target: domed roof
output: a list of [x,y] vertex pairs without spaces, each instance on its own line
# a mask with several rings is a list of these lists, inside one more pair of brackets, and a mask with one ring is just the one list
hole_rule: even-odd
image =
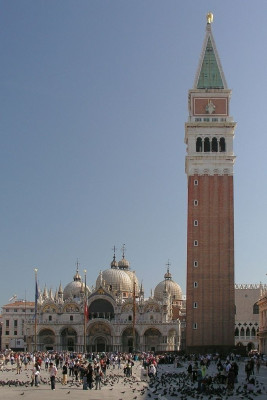
[[63,292],[63,299],[65,300],[69,298],[80,298],[81,296],[81,294],[82,282],[77,281],[73,281],[66,285]]
[[131,279],[127,273],[123,270],[117,269],[113,267],[102,272],[99,275],[96,282],[96,287],[102,286],[101,285],[104,280],[106,286],[112,290],[113,291],[117,291],[132,292],[132,284]]
[[124,255],[123,257],[118,263],[119,270],[120,269],[127,269],[131,266],[130,265],[129,261],[124,258]]
[[[75,274],[73,278],[73,281],[66,285],[63,291],[63,300],[65,300],[69,298],[79,298],[81,297],[81,293],[84,294],[84,285],[82,281],[81,277],[77,269]],[[90,290],[87,285],[87,293],[90,293]]]
[[135,274],[135,271],[127,270],[123,271],[128,274],[127,275],[130,277],[132,284],[132,289],[133,287],[134,281],[136,284],[136,289],[135,287],[136,293],[139,291],[139,283],[137,278]]
[[116,268],[114,269],[118,268],[118,264],[116,260],[115,254],[114,253],[113,259],[110,265],[111,267],[112,268]]
[[122,249],[122,258],[118,263],[118,267],[119,269],[123,269],[124,270],[129,269],[130,265],[129,261],[125,259],[125,244],[123,244]]
[[182,300],[182,292],[181,288],[177,283],[172,280],[172,278],[171,274],[168,269],[166,274],[164,276],[165,279],[157,285],[154,291],[154,298],[159,301],[163,300],[163,295],[165,291],[170,294],[173,300]]

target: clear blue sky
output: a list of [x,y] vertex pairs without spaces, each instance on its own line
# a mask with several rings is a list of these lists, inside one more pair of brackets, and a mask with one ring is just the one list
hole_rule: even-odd
[[207,11],[214,12],[213,32],[228,85],[232,90],[231,114],[238,123],[234,145],[237,158],[235,168],[235,260],[237,283],[266,283],[267,263],[267,224],[266,207],[267,201],[266,168],[267,104],[266,1],[248,2],[241,0],[201,1],[53,0],[1,0],[0,5],[0,40],[1,64],[0,87],[1,123],[0,166],[1,181],[0,264],[1,268],[0,305],[6,304],[11,295],[34,300],[34,267],[38,267],[38,278],[41,288],[46,284],[55,290],[61,280],[63,287],[73,278],[77,256],[80,263],[80,271],[87,267],[87,280],[90,285],[94,284],[100,269],[109,268],[113,253],[112,246],[117,246],[117,261],[121,258],[120,247],[126,243],[126,256],[148,294],[163,278],[168,260],[173,277],[181,286],[184,294],[186,285],[186,239],[187,181],[184,169],[186,150],[184,142],[184,124],[188,118],[187,101],[188,90],[192,88],[205,33]]

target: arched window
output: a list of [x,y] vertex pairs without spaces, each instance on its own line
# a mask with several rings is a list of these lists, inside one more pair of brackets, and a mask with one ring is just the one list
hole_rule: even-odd
[[202,152],[202,139],[199,137],[198,136],[196,143],[196,152]]
[[254,327],[252,327],[251,334],[252,337],[255,337],[256,335],[256,331]]
[[235,330],[235,336],[238,337],[239,335],[239,330],[237,327]]
[[257,303],[256,302],[253,306],[253,314],[259,314],[259,307]]
[[226,151],[225,138],[220,138],[219,146],[219,150],[220,152],[224,152]]
[[243,326],[240,331],[240,336],[242,336],[240,337],[245,336],[245,332]]
[[210,140],[207,136],[204,140],[204,152],[210,152]]
[[212,140],[212,152],[218,152],[218,142],[216,137],[213,137]]
[[250,330],[248,326],[246,329],[246,337],[250,337]]

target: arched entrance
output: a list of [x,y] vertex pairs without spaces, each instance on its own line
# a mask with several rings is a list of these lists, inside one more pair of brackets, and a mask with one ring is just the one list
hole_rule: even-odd
[[122,351],[124,352],[128,352],[130,353],[134,351],[132,350],[138,350],[139,346],[139,336],[137,331],[135,329],[135,336],[133,333],[133,328],[131,327],[129,327],[125,329],[122,334]]
[[110,302],[105,299],[95,299],[89,306],[89,319],[103,318],[104,319],[110,320],[114,319],[114,310],[113,306]]
[[74,351],[76,350],[77,338],[77,333],[73,328],[69,327],[68,328],[64,328],[61,332],[60,337],[61,345],[61,349],[63,350]]
[[39,332],[38,339],[38,346],[39,350],[52,350],[54,349],[55,341],[55,334],[52,330],[48,329],[43,329]]
[[159,330],[154,328],[151,328],[144,332],[145,346],[145,351],[157,351],[161,350],[160,347],[162,339],[162,336]]
[[96,322],[91,326],[90,326],[87,338],[87,348],[89,351],[98,352],[107,352],[112,351],[112,341],[113,343],[112,337],[111,330],[108,324],[106,323],[100,322]]
[[97,352],[106,352],[107,348],[107,341],[105,337],[99,336],[95,338],[94,343],[95,348]]

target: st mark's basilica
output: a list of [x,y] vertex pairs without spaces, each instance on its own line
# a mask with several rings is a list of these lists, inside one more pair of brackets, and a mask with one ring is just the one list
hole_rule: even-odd
[[[33,315],[27,315],[24,328],[26,339],[24,346],[29,350],[43,350],[101,352],[112,351],[121,352],[142,351],[177,351],[181,349],[182,335],[185,311],[181,288],[173,279],[168,264],[164,278],[156,287],[149,298],[145,298],[143,286],[139,284],[138,279],[126,258],[123,250],[122,259],[117,262],[114,254],[110,267],[104,271],[100,271],[94,286],[90,287],[86,285],[86,275],[82,277],[79,271],[79,265],[77,260],[76,270],[72,281],[62,288],[61,282],[55,293],[45,287],[41,292],[38,288],[36,321]],[[34,307],[32,302],[27,308]]]

